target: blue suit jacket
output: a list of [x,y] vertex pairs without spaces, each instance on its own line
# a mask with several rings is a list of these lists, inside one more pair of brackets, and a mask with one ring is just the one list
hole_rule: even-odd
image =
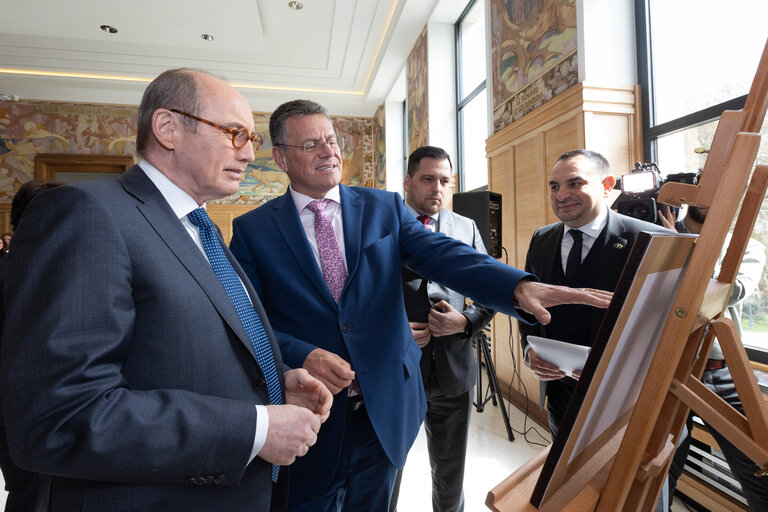
[[[404,308],[401,278],[401,263],[424,276],[495,309],[515,315],[513,293],[518,281],[527,274],[479,253],[463,243],[425,229],[404,206],[398,194],[368,188],[340,186],[348,278],[338,304],[333,299],[311,249],[290,192],[235,220],[231,248],[256,288],[276,332],[285,363],[298,368],[313,349],[322,348],[337,354],[351,363],[361,386],[367,412],[381,444],[393,465],[401,467],[423,419],[426,408],[419,367],[421,352],[413,340]],[[306,497],[326,488],[336,468],[345,426],[347,393],[343,391],[335,396],[330,417],[321,428],[316,445],[293,464],[291,489]]]
[[[114,511],[131,510],[161,511],[268,510],[272,488],[269,464],[258,458],[246,466],[254,441],[257,414],[254,404],[268,404],[266,387],[252,347],[233,306],[210,265],[161,194],[137,165],[118,178],[90,181],[45,191],[31,202],[20,223],[4,281],[3,298],[6,313],[2,341],[2,403],[12,457],[23,468],[52,475],[52,510]],[[273,335],[256,295],[235,261],[273,345],[278,369],[283,367]]]

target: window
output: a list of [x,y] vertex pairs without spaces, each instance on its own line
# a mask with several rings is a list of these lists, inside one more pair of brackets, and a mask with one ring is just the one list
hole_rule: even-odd
[[[718,120],[723,110],[742,109],[765,43],[765,21],[768,17],[768,3],[764,0],[741,0],[732,5],[712,0],[635,0],[637,25],[638,73],[643,92],[644,146],[646,160],[656,162],[663,174],[696,171],[704,165],[707,153],[695,152],[698,148],[709,149]],[[764,268],[756,290],[742,301],[742,339],[751,359],[768,364],[768,268]],[[768,200],[765,200],[751,237],[768,248]],[[756,163],[768,164],[768,121],[762,127],[762,139]]]
[[485,1],[471,0],[456,23],[457,116],[458,152],[457,168],[459,180],[459,191],[467,191],[488,185],[487,163],[485,153],[485,142],[488,132],[488,116],[486,89],[486,44]]

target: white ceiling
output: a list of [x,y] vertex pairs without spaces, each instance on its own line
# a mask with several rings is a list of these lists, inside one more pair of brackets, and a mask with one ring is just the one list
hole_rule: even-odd
[[[3,2],[0,35],[0,93],[30,99],[137,104],[147,81],[166,69],[183,66],[201,68],[224,76],[245,95],[254,111],[272,111],[280,102],[306,96],[323,104],[335,115],[371,116],[390,92],[421,29],[429,19],[447,22],[455,20],[468,0],[302,0],[304,7],[298,11],[290,10],[287,0],[134,0],[127,2],[100,0],[20,0]],[[117,34],[106,34],[99,27],[106,24],[119,29]],[[213,34],[214,41],[203,41],[201,34]]]

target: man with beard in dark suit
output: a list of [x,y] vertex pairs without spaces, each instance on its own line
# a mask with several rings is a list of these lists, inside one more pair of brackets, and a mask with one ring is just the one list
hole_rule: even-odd
[[[581,149],[568,152],[560,156],[553,167],[549,182],[551,206],[559,222],[538,229],[531,239],[526,260],[526,271],[533,273],[543,282],[580,288],[585,287],[614,291],[637,234],[641,231],[667,231],[656,225],[616,213],[609,209],[606,200],[617,182],[611,174],[608,161],[597,152]],[[552,321],[543,327],[519,323],[526,364],[530,367],[536,377],[544,384],[551,436],[554,440],[577,381],[554,364],[539,357],[528,342],[527,336],[534,335],[586,346],[591,346],[604,315],[604,310],[581,305],[564,305],[551,308]],[[575,372],[577,379],[581,372]]]

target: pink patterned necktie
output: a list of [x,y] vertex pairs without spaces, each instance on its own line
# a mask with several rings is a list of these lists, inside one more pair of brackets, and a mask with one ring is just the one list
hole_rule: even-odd
[[331,203],[330,199],[311,201],[306,207],[315,215],[314,223],[316,238],[323,276],[334,299],[338,302],[346,280],[347,274],[331,221],[324,213],[327,206]]
[[428,227],[431,217],[426,215],[419,215],[418,217],[417,215],[417,220],[422,223],[425,227]]

